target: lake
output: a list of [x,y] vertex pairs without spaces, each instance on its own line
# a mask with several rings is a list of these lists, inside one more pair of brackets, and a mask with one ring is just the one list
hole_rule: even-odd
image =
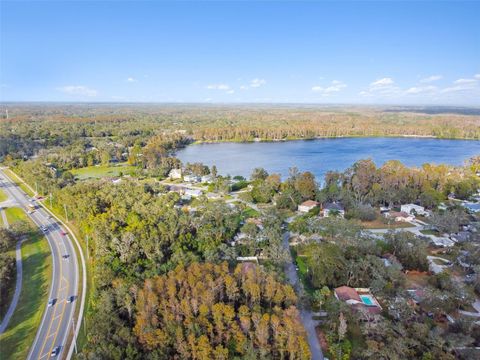
[[234,143],[223,143],[191,145],[177,152],[177,157],[184,163],[201,162],[209,166],[216,165],[220,175],[241,175],[248,178],[255,167],[263,167],[270,173],[279,173],[284,178],[288,176],[289,168],[295,166],[301,171],[311,171],[320,181],[328,170],[344,170],[360,159],[372,158],[378,167],[388,160],[399,160],[408,166],[419,166],[426,163],[461,165],[474,155],[480,155],[480,141],[468,140],[449,140],[425,138],[336,138],[330,139],[303,140],[278,142]]

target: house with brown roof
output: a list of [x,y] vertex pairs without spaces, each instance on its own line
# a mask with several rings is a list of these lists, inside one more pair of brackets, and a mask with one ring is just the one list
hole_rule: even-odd
[[334,289],[334,294],[337,299],[346,303],[351,306],[356,310],[364,309],[373,314],[380,314],[382,310],[381,306],[376,299],[371,293],[369,289],[365,288],[353,288],[346,286],[342,286]]
[[307,200],[298,206],[298,211],[301,212],[307,213],[311,210],[317,207],[318,207],[319,203],[315,201],[311,200]]

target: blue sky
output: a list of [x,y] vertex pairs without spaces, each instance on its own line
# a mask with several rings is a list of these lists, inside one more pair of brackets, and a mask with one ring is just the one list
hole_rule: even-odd
[[267,102],[480,105],[480,2],[474,2],[273,2],[230,1],[200,2],[13,2],[1,1],[0,101],[80,101],[203,102]]

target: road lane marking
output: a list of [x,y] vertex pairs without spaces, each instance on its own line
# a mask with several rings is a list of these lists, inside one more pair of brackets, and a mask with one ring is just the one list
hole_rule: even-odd
[[[41,354],[44,350],[46,345],[47,338],[45,338],[42,344],[40,352]],[[51,330],[53,323],[54,318],[51,318],[49,328],[48,326],[47,334],[49,334]],[[60,260],[60,274],[64,273],[63,272],[62,262]],[[62,311],[62,318],[63,320],[63,315],[65,306],[63,306]],[[57,292],[57,300],[58,302],[59,293],[58,289]],[[55,241],[54,240],[55,246],[56,247],[58,251],[59,250],[57,245]],[[56,337],[56,335],[55,338],[52,344],[52,348],[55,341]],[[61,280],[62,280],[62,275],[60,276]],[[58,331],[58,327],[60,326],[57,326],[57,333]],[[61,286],[61,282],[60,280],[60,284]],[[51,352],[51,348],[50,351],[48,352]],[[61,320],[60,323],[61,325]]]

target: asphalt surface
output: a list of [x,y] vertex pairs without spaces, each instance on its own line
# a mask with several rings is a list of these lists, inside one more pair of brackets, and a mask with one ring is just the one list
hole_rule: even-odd
[[[299,304],[300,317],[307,334],[307,339],[309,344],[311,355],[311,360],[323,360],[324,358],[315,328],[318,323],[312,319],[312,312],[306,309]],[[302,286],[295,267],[293,261],[287,263],[285,271],[286,271],[287,278],[290,284],[296,290],[297,294],[299,290],[303,291]],[[283,244],[285,249],[289,250],[289,240],[290,234],[288,231],[283,233]]]
[[[45,235],[51,248],[52,258],[52,280],[49,293],[49,299],[54,301],[53,305],[44,304],[45,308],[44,314],[28,356],[27,360],[47,359],[56,358],[60,359],[65,357],[68,350],[66,342],[69,334],[73,334],[73,319],[77,298],[79,277],[77,257],[72,244],[65,230],[63,230],[55,219],[50,217],[46,210],[38,205],[38,200],[33,200],[7,177],[4,172],[0,169],[0,181],[2,188],[15,203],[24,210],[28,210],[29,204],[33,204],[37,208],[29,216],[39,228],[46,227]],[[55,358],[51,356],[53,350],[59,347],[59,351]],[[66,300],[73,296],[74,300],[70,303]]]

